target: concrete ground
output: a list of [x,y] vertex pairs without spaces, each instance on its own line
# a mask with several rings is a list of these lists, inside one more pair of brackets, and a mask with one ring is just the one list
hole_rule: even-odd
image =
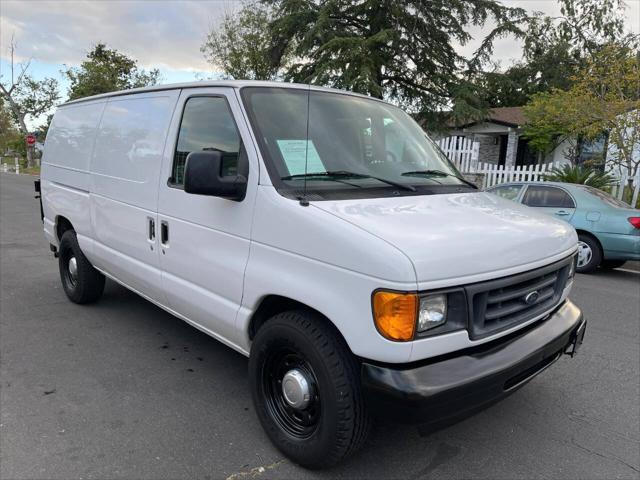
[[329,471],[309,472],[290,463],[270,444],[253,411],[247,384],[247,359],[110,281],[101,302],[87,307],[69,303],[61,289],[57,266],[43,237],[37,202],[33,198],[32,177],[0,173],[0,479],[138,478],[142,479],[179,478],[231,479],[268,478],[485,478],[489,479],[536,478],[640,478],[640,275],[630,270],[577,276],[572,298],[584,311],[589,323],[583,348],[575,359],[566,357],[503,402],[455,426],[422,438],[414,427],[378,423],[366,447],[349,461]]

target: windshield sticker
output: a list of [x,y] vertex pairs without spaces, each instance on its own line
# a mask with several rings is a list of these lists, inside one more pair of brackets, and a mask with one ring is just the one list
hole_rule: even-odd
[[[290,140],[278,139],[277,143],[290,175],[299,175],[307,173],[323,173],[327,171],[318,153],[312,140]],[[305,169],[305,154],[306,156],[306,172]]]

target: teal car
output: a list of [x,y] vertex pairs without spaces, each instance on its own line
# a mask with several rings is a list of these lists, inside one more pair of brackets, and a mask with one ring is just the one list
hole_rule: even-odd
[[640,260],[640,210],[632,208],[627,204],[598,189],[583,185],[554,182],[515,182],[501,184],[488,188],[487,191],[507,199],[520,203],[565,220],[576,229],[579,240],[579,253],[577,267],[578,272],[587,273],[599,268],[611,269],[621,266],[628,260]]

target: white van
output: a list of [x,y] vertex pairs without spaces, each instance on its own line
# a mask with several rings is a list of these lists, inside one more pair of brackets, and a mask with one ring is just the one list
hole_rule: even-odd
[[70,102],[57,109],[47,136],[41,174],[44,232],[59,262],[61,280],[69,300],[80,304],[99,300],[107,276],[248,357],[250,385],[257,416],[274,444],[293,461],[312,469],[333,465],[363,445],[372,413],[437,429],[513,392],[565,353],[573,355],[582,341],[586,324],[579,309],[567,299],[575,272],[577,237],[572,226],[488,193],[467,182],[407,113],[385,102],[347,92],[290,84],[258,82],[200,82],[111,93]]

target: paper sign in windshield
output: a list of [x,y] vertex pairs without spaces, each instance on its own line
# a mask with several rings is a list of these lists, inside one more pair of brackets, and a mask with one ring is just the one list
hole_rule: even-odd
[[[278,139],[277,143],[290,175],[298,175],[308,173],[322,173],[327,171],[318,153],[312,140],[290,140]],[[306,159],[306,172],[305,169],[305,157]]]

